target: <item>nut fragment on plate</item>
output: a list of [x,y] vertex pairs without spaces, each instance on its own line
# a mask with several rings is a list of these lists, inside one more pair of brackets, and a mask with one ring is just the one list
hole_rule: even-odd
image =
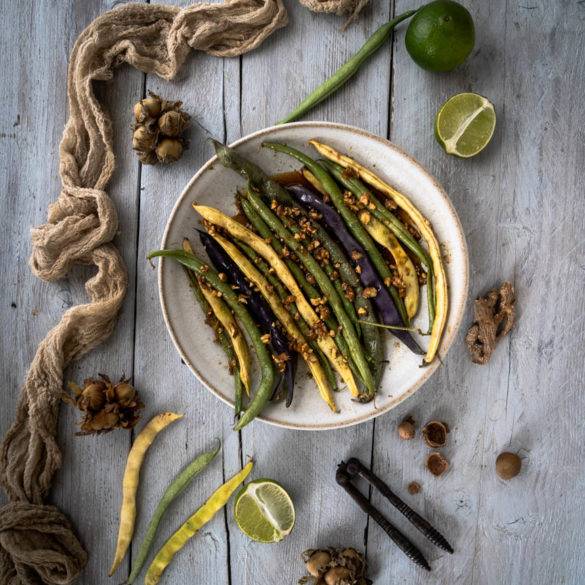
[[407,489],[409,493],[409,494],[414,495],[419,494],[422,489],[422,487],[419,482],[413,481],[408,484]]
[[509,282],[504,282],[499,288],[491,291],[485,296],[476,300],[474,304],[474,322],[468,330],[465,340],[473,362],[479,364],[486,364],[490,359],[499,340],[510,332],[513,326],[515,318],[515,297],[513,285]]
[[438,476],[442,475],[449,467],[449,462],[441,453],[437,452],[432,452],[428,456],[426,464],[427,468],[433,475]]
[[429,447],[436,448],[442,447],[445,445],[447,436],[449,429],[446,423],[435,420],[430,421],[423,427],[422,432],[423,438],[425,442]]

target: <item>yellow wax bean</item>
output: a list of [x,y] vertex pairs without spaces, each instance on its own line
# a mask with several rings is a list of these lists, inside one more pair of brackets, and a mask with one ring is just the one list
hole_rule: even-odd
[[211,496],[166,542],[156,555],[148,569],[145,578],[145,585],[157,585],[163,573],[174,557],[197,532],[214,517],[216,513],[224,507],[233,493],[249,474],[254,466],[251,460],[243,469],[215,491]]
[[202,293],[211,307],[213,312],[220,322],[226,331],[232,343],[240,368],[240,376],[248,397],[250,394],[251,378],[250,361],[251,359],[247,342],[234,317],[226,303],[220,298],[215,295],[213,291],[206,286],[201,286]]
[[[284,262],[272,247],[255,233],[215,208],[198,205],[194,205],[195,210],[206,220],[227,230],[229,234],[249,245],[273,267],[276,274],[293,296],[301,315],[310,327],[316,325],[320,320],[318,316],[310,304],[305,298],[299,286]],[[330,337],[324,336],[316,340],[317,344],[346,383],[352,395],[357,397],[361,394],[347,361],[340,355],[334,342]]]
[[416,315],[419,303],[419,291],[418,276],[412,261],[408,255],[404,250],[395,235],[383,224],[366,211],[361,211],[358,217],[372,238],[391,253],[394,260],[397,271],[405,287],[405,293],[404,302],[408,317],[411,319]]
[[436,356],[448,316],[448,286],[439,243],[434,233],[430,223],[405,195],[401,193],[351,158],[340,153],[331,147],[316,140],[310,140],[309,143],[323,156],[339,164],[345,168],[350,168],[357,172],[363,181],[395,202],[400,208],[406,212],[422,235],[427,244],[433,265],[436,309],[429,345],[424,361],[429,364]]
[[170,412],[164,412],[153,417],[141,431],[135,440],[129,453],[123,478],[122,491],[122,503],[120,515],[119,531],[114,559],[109,572],[109,577],[117,570],[126,553],[133,536],[136,516],[136,495],[138,487],[140,471],[148,449],[160,431],[176,420],[182,418],[183,415]]

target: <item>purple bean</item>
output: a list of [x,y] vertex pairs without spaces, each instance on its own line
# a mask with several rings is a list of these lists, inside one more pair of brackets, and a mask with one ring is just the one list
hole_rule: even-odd
[[[254,289],[252,285],[229,255],[224,250],[211,236],[204,232],[198,230],[201,243],[204,247],[209,258],[217,271],[226,274],[229,282],[238,287],[240,292],[247,297],[247,304],[249,311],[256,321],[262,333],[270,335],[270,343],[276,355],[284,353],[290,357],[285,366],[284,379],[286,390],[286,405],[289,406],[292,400],[294,381],[296,372],[297,354],[293,351],[287,338],[278,325],[278,321],[271,308],[259,292]],[[278,385],[274,390],[275,395],[278,390]]]
[[[286,188],[297,202],[322,214],[324,224],[330,233],[337,238],[353,263],[360,268],[359,278],[364,288],[373,288],[377,291],[377,295],[371,299],[379,318],[383,324],[394,326],[402,326],[403,322],[386,287],[383,283],[364,249],[355,239],[346,226],[342,218],[333,207],[323,201],[321,197],[303,185],[292,185]],[[416,354],[422,355],[425,354],[408,331],[398,330],[391,330],[392,334]]]

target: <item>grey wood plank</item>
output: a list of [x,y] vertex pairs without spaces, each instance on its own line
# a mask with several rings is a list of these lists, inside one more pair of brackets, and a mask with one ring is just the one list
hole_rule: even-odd
[[[169,99],[180,99],[192,117],[193,125],[190,135],[190,146],[180,161],[170,166],[142,167],[140,201],[139,243],[137,265],[137,315],[135,348],[135,382],[147,391],[148,408],[151,413],[168,409],[185,414],[184,420],[174,423],[154,445],[144,466],[143,487],[139,499],[140,510],[133,550],[137,550],[149,518],[164,490],[175,474],[197,454],[212,447],[214,437],[222,440],[223,451],[206,471],[198,477],[169,511],[160,527],[154,548],[158,549],[170,535],[230,475],[237,470],[231,461],[239,460],[239,436],[232,431],[233,411],[208,392],[181,361],[166,330],[160,309],[157,275],[145,259],[148,251],[159,248],[165,225],[177,198],[193,174],[212,155],[208,137],[224,139],[224,95],[230,83],[223,60],[195,52],[187,61],[177,80],[167,83],[151,75],[147,76],[146,88]],[[228,583],[229,575],[228,559],[229,543],[224,514],[218,514],[177,556],[165,573],[165,580],[170,583]],[[204,324],[200,334],[211,343],[212,333]],[[198,225],[197,217],[193,214],[193,228]],[[186,0],[179,5],[190,4]]]
[[[84,282],[91,274],[90,270],[77,269],[66,281],[50,284],[37,281],[30,272],[27,263],[30,252],[30,228],[45,221],[47,205],[57,197],[60,185],[58,174],[58,145],[67,114],[66,89],[67,58],[77,35],[96,16],[111,7],[111,2],[93,0],[85,3],[27,3],[6,5],[1,35],[4,82],[0,88],[5,106],[0,113],[3,145],[1,149],[3,190],[2,207],[2,272],[7,274],[2,322],[3,330],[0,352],[5,358],[1,383],[5,390],[0,425],[3,434],[11,422],[20,385],[38,343],[68,307],[85,301]],[[68,513],[90,555],[83,583],[103,583],[117,530],[120,480],[130,439],[128,433],[116,432],[106,436],[74,438],[78,417],[70,408],[64,407],[60,422],[60,437],[63,450],[63,466],[53,490],[53,501]],[[109,188],[120,215],[120,233],[117,243],[128,266],[131,284],[136,253],[136,209],[137,165],[128,147],[129,106],[142,90],[142,74],[124,69],[110,85],[98,88],[111,112],[116,133],[117,170]],[[131,286],[115,333],[107,342],[67,372],[66,379],[79,380],[103,372],[113,377],[132,373],[134,298]],[[27,51],[17,50],[23,38],[27,39]]]
[[[430,557],[434,571],[429,575],[413,567],[375,526],[370,533],[369,548],[375,571],[390,581],[415,583],[516,584],[580,583],[584,558],[575,552],[584,544],[580,498],[584,476],[576,464],[582,450],[577,438],[583,415],[583,368],[576,349],[583,343],[583,332],[578,328],[583,312],[583,267],[578,255],[582,249],[583,178],[579,172],[583,158],[583,113],[575,98],[583,92],[582,10],[577,3],[547,3],[467,2],[477,25],[477,47],[472,58],[457,72],[438,76],[420,70],[408,57],[401,38],[395,45],[392,140],[419,159],[446,187],[461,217],[469,245],[471,268],[470,299],[506,278],[516,283],[519,307],[519,323],[488,366],[473,366],[467,357],[462,332],[443,365],[414,398],[377,423],[374,456],[376,469],[399,488],[416,479],[424,485],[421,495],[405,497],[451,538],[457,552],[452,557],[431,546],[412,529],[406,530]],[[495,103],[499,123],[493,143],[477,159],[465,161],[447,157],[434,140],[432,123],[438,106],[451,94],[468,90],[484,94]],[[453,467],[444,477],[435,480],[423,467],[428,450],[420,442],[400,443],[394,425],[408,412],[421,423],[436,416],[453,426],[445,452]],[[495,477],[495,456],[504,449],[518,450],[525,460],[522,476],[507,484]],[[408,8],[410,3],[398,1],[397,13]],[[472,315],[469,302],[466,324]]]
[[[278,582],[285,573],[287,582],[293,582],[304,573],[300,553],[307,548],[330,545],[353,545],[363,550],[366,518],[337,486],[334,479],[337,464],[352,454],[369,462],[373,427],[371,423],[343,430],[316,433],[278,429],[256,421],[242,432],[243,455],[254,455],[257,462],[256,477],[269,477],[281,482],[288,490],[296,504],[297,524],[291,535],[283,542],[275,545],[264,545],[252,542],[241,533],[230,517],[232,552],[232,583],[236,585]],[[272,124],[290,110],[311,90],[330,74],[388,17],[389,9],[385,4],[366,10],[358,22],[346,32],[339,31],[343,20],[332,16],[314,15],[294,2],[287,4],[290,17],[289,26],[269,39],[260,49],[242,58],[241,133],[245,134]],[[351,123],[377,133],[386,134],[390,67],[390,52],[382,51],[351,85],[310,114],[310,118]]]

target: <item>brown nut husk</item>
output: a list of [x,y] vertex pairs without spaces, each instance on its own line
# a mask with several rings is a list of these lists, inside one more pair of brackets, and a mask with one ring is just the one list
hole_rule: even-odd
[[515,295],[513,285],[509,282],[504,282],[500,287],[491,291],[485,296],[476,300],[474,304],[474,322],[469,329],[466,335],[465,341],[473,362],[482,365],[488,363],[499,340],[508,334],[512,328],[515,320]]
[[434,448],[438,448],[443,447],[446,443],[447,436],[449,429],[445,423],[436,420],[432,420],[425,425],[422,430],[423,439],[428,446]]
[[163,113],[158,120],[158,127],[161,133],[169,137],[177,137],[181,135],[189,125],[189,115],[182,111],[173,110]]
[[63,394],[63,399],[78,408],[84,415],[80,423],[80,431],[76,434],[81,435],[98,434],[111,431],[117,428],[124,428],[129,429],[135,426],[139,419],[139,412],[144,406],[139,397],[137,392],[127,379],[121,378],[119,382],[114,385],[106,375],[100,374],[98,379],[89,378],[85,380],[82,388],[71,381],[68,385],[73,394]]
[[509,452],[503,452],[496,458],[496,472],[501,479],[509,480],[515,477],[521,472],[522,462],[520,458],[517,454]]
[[150,97],[142,99],[140,102],[136,103],[133,110],[134,112],[135,121],[140,124],[147,122],[149,118],[154,119],[160,115],[162,107],[162,101],[156,94],[150,93]]
[[175,162],[181,158],[183,151],[183,145],[180,140],[172,138],[164,138],[158,145],[155,151],[159,162],[164,163],[170,163]]
[[371,584],[366,575],[366,565],[364,555],[353,548],[336,549],[331,547],[323,549],[310,549],[304,552],[302,557],[309,575],[300,579],[298,584],[329,585],[366,585]]
[[144,152],[138,154],[138,157],[141,163],[149,165],[154,165],[158,163],[158,158],[155,151],[153,149],[152,151]]
[[135,122],[133,129],[133,148],[137,153],[140,161],[144,164],[152,165],[159,162],[164,163],[174,162],[182,156],[185,145],[185,141],[179,137],[188,126],[190,118],[188,114],[181,109],[182,102],[163,99],[150,91],[149,96],[134,105],[133,109]]
[[446,472],[449,467],[449,462],[441,453],[437,452],[431,452],[427,458],[426,465],[428,470],[435,476],[439,476]]
[[133,149],[141,153],[151,151],[155,148],[157,141],[157,133],[152,131],[144,125],[137,125],[133,133],[132,145]]
[[401,422],[398,426],[398,431],[399,437],[403,440],[411,440],[415,437],[416,431],[415,423],[412,417],[408,417]]

